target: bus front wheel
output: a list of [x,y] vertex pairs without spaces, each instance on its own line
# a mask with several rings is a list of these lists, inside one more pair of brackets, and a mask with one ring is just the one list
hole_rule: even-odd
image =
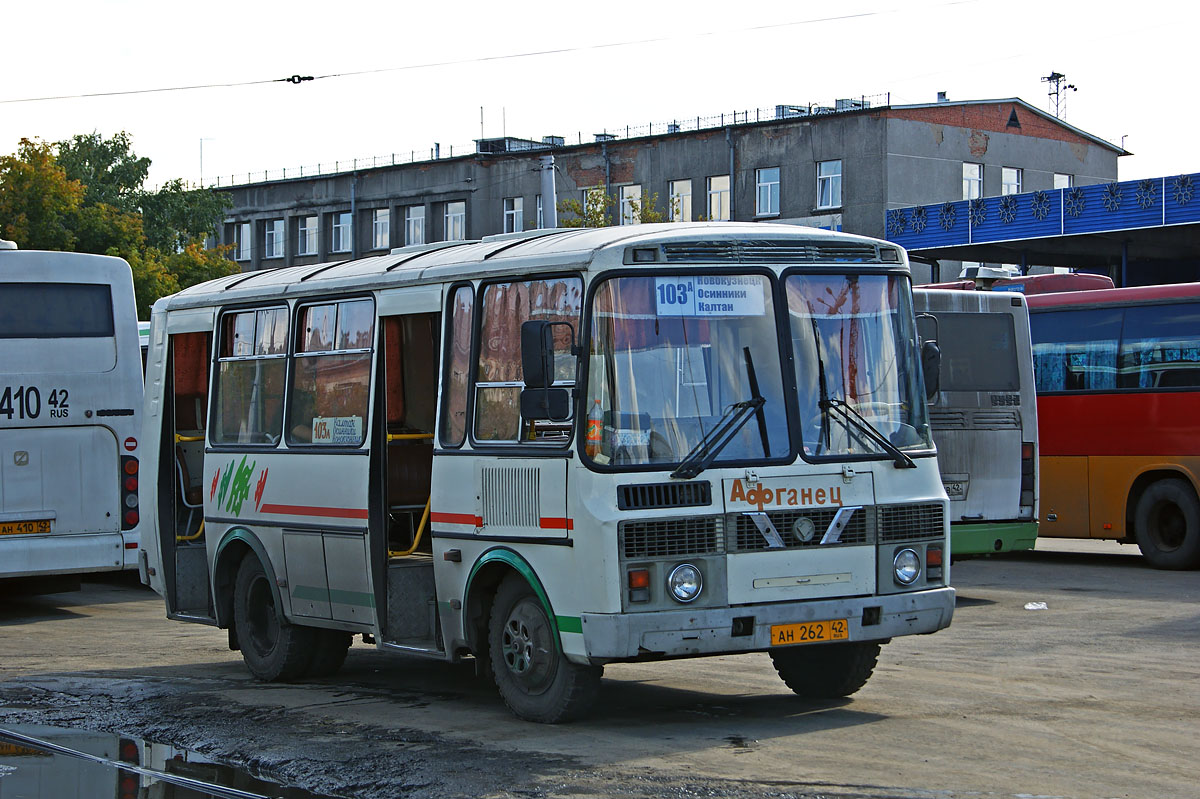
[[1143,555],[1153,568],[1177,570],[1200,567],[1200,504],[1190,484],[1182,479],[1165,479],[1151,484],[1137,501],[1134,518],[1136,541]]
[[254,555],[247,555],[240,564],[235,582],[234,599],[234,615],[237,638],[247,668],[255,678],[265,681],[284,681],[301,677],[308,669],[312,660],[316,634],[313,628],[294,625],[285,619],[281,608],[277,607],[272,584],[259,560]]
[[880,651],[880,644],[873,642],[847,642],[785,648],[771,651],[770,655],[777,673],[789,688],[799,696],[816,699],[834,699],[849,696],[863,687],[872,674]]
[[555,631],[542,604],[524,579],[514,573],[502,581],[493,603],[489,627],[489,652],[493,674],[501,696],[512,712],[522,719],[544,723],[559,723],[577,718],[588,711],[597,694],[603,667],[578,665],[567,660],[558,648]]

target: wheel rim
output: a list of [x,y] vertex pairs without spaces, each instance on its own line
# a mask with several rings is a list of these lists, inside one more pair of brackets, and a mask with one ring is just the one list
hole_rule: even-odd
[[537,601],[530,598],[524,598],[513,607],[506,620],[501,638],[501,647],[503,659],[508,671],[526,693],[536,693],[544,689],[553,679],[557,661],[548,620]]
[[1153,508],[1150,515],[1150,534],[1157,548],[1166,552],[1177,550],[1185,542],[1187,530],[1187,520],[1182,509],[1178,504],[1168,501],[1159,501]]
[[265,655],[273,650],[278,640],[280,627],[274,601],[274,596],[268,581],[264,575],[258,575],[251,581],[247,593],[247,611],[248,631],[251,642],[258,653]]

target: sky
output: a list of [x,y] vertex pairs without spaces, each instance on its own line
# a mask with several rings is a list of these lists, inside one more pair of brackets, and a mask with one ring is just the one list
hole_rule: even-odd
[[[212,2],[200,4],[139,0],[62,0],[54,4],[6,3],[0,65],[0,154],[15,153],[22,138],[56,141],[95,131],[107,137],[125,130],[137,155],[151,158],[149,188],[169,180],[243,182],[254,173],[381,157],[427,156],[437,141],[442,154],[472,152],[477,137],[562,135],[570,142],[606,130],[792,104],[832,105],[838,97],[889,96],[892,105],[933,102],[943,90],[951,100],[1022,99],[1040,109],[1053,111],[1044,77],[1059,71],[1074,88],[1059,95],[1062,120],[1134,153],[1119,160],[1120,180],[1200,172],[1200,149],[1194,145],[1200,106],[1183,91],[1196,73],[1193,34],[1200,22],[1200,4],[1145,0],[1135,4],[1074,0],[843,0],[839,2],[632,2],[488,3],[465,0],[450,3]],[[283,80],[294,74],[317,78],[296,85]]]

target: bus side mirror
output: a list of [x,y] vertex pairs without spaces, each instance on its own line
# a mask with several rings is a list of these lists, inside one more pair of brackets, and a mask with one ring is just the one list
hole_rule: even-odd
[[921,364],[925,386],[927,400],[931,400],[938,393],[941,361],[941,351],[936,341],[932,340],[922,342],[921,351]]
[[521,352],[524,386],[520,398],[520,411],[523,418],[529,420],[567,421],[570,417],[570,392],[566,387],[553,387],[555,374],[553,328],[555,323],[539,320],[525,321],[521,327]]

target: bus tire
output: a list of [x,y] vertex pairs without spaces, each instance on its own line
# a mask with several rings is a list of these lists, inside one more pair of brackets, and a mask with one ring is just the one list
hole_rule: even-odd
[[308,669],[312,661],[316,637],[314,628],[294,625],[285,619],[281,608],[277,607],[272,584],[258,558],[253,555],[246,555],[239,566],[234,588],[234,612],[238,643],[248,669],[255,678],[265,681],[288,681],[302,676]]
[[1182,479],[1163,479],[1150,485],[1138,500],[1134,513],[1135,539],[1145,559],[1153,568],[1176,570],[1200,567],[1200,504],[1190,484]]
[[880,651],[880,644],[873,642],[847,642],[785,648],[769,651],[774,667],[782,680],[798,696],[815,699],[834,699],[849,696],[863,687],[872,674]]
[[559,651],[554,630],[543,606],[525,579],[513,573],[501,582],[493,604],[489,625],[489,652],[493,675],[502,698],[513,713],[522,719],[543,723],[560,723],[578,718],[587,712],[595,701],[603,668],[599,666],[583,666],[571,662]]
[[346,631],[327,629],[315,629],[315,641],[312,660],[307,669],[306,676],[316,678],[330,677],[338,672],[346,659],[352,640],[352,634]]

